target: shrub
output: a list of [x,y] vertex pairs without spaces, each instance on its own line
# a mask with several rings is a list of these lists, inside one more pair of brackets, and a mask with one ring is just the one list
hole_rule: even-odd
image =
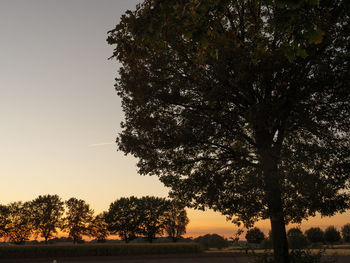
[[343,239],[346,242],[350,242],[350,225],[349,223],[345,225],[344,225],[341,230]]
[[288,242],[290,250],[291,249],[301,249],[306,248],[308,244],[307,240],[305,236],[299,228],[291,228],[287,233]]
[[324,233],[320,228],[316,227],[317,228],[311,228],[306,231],[305,232],[307,238],[309,242],[314,243],[323,243],[324,241]]
[[273,247],[272,241],[271,238],[265,238],[260,244],[260,248],[265,249],[272,249]]
[[263,233],[259,228],[255,227],[249,230],[248,230],[245,237],[246,237],[248,243],[259,244],[265,239],[265,237]]
[[334,226],[330,226],[325,230],[324,237],[324,238],[326,242],[331,244],[331,245],[336,242],[340,241],[341,238],[340,233]]
[[226,239],[221,236],[217,234],[206,234],[208,235],[197,237],[194,241],[200,244],[204,249],[215,248],[221,249],[227,247],[228,247],[229,243]]

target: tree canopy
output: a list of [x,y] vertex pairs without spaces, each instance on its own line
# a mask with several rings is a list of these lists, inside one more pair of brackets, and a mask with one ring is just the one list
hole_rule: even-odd
[[172,189],[170,193],[197,208],[209,207],[248,227],[261,218],[270,218],[275,255],[277,262],[289,262],[285,223],[298,222],[319,212],[326,217],[349,208],[350,97],[349,50],[350,46],[349,1],[342,0],[332,1],[327,0],[311,1],[226,0],[222,1],[146,0],[133,11],[128,11],[115,28],[109,32],[108,42],[116,47],[112,55],[122,63],[116,85],[126,115],[117,142],[120,149],[137,157],[140,174],[157,175],[164,184]]

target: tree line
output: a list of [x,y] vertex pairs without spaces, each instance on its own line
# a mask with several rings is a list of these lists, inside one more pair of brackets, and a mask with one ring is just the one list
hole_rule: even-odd
[[[290,228],[287,232],[287,237],[290,249],[302,249],[308,247],[310,244],[313,248],[315,245],[328,244],[332,245],[342,241],[346,243],[350,243],[350,223],[343,226],[339,232],[336,227],[332,226],[327,227],[324,231],[318,227],[314,227],[307,229],[304,233],[299,227]],[[248,243],[253,244],[260,244],[266,248],[272,246],[271,241],[271,234],[270,232],[267,238],[262,231],[256,227],[247,231],[245,237]]]
[[118,235],[121,239],[127,243],[137,237],[142,237],[151,242],[158,236],[166,234],[172,241],[176,242],[182,235],[186,233],[186,227],[189,222],[186,211],[180,202],[163,198],[148,196],[138,198],[133,196],[119,199],[111,203],[108,210],[96,215],[89,205],[83,200],[74,198],[64,201],[57,195],[40,195],[35,200],[24,202],[19,201],[4,205],[0,205],[0,236],[3,240],[17,244],[23,244],[32,237],[37,238],[40,236],[46,243],[57,234],[59,230],[68,234],[75,244],[82,239],[83,235],[94,238],[99,242],[104,242],[109,235]]

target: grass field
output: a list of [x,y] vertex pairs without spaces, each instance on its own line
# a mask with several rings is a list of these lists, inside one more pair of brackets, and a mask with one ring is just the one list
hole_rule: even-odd
[[151,255],[174,254],[199,253],[203,251],[197,243],[176,243],[174,244],[101,244],[65,245],[35,245],[13,246],[4,246],[0,247],[0,259],[23,258],[36,258],[59,257],[76,257],[99,256],[115,256],[138,255]]

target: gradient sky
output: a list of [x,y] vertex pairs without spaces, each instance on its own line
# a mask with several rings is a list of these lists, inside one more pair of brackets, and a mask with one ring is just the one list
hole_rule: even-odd
[[[106,210],[112,201],[123,196],[136,196],[151,195],[167,197],[167,189],[154,177],[144,177],[137,174],[136,160],[117,151],[114,141],[123,117],[119,99],[113,87],[119,64],[115,60],[111,61],[107,59],[112,53],[113,48],[106,43],[107,32],[117,24],[121,15],[128,9],[133,9],[138,1],[128,0],[1,0],[0,5],[0,146],[0,172],[2,187],[0,194],[0,203],[6,204],[18,200],[27,201],[44,194],[57,194],[64,199],[74,197],[86,200],[97,213]],[[206,233],[216,233],[232,236],[237,227],[225,221],[225,217],[213,212],[201,212],[189,210],[190,224],[188,228],[188,236],[194,236]],[[313,226],[325,227],[331,224],[340,226],[350,221],[350,213],[325,219],[315,218],[303,224],[302,228]],[[260,221],[257,225],[267,231],[269,223]]]

